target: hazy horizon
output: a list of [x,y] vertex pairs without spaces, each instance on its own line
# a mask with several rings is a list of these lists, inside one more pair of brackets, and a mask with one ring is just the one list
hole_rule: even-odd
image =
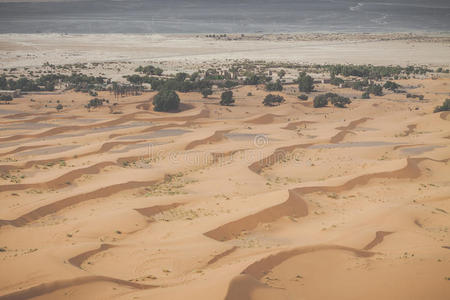
[[190,1],[170,0],[113,1],[109,0],[87,1],[59,1],[43,2],[39,1],[23,2],[8,2],[3,0],[0,4],[0,33],[45,33],[49,32],[64,33],[242,33],[312,32],[435,32],[450,31],[450,2],[441,0],[423,1],[408,1],[404,0],[388,1],[379,0],[375,1],[291,0],[274,1],[260,0],[236,1],[217,1],[195,0]]

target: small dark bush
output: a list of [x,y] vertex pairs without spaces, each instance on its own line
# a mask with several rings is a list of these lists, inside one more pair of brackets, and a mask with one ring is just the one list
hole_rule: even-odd
[[441,106],[437,106],[434,111],[435,113],[438,112],[446,111],[450,111],[450,99],[446,99],[443,103],[443,105]]
[[363,99],[370,99],[370,93],[366,91],[366,92],[363,93],[361,97]]
[[305,101],[309,99],[310,98],[306,95],[302,94],[303,95],[299,95],[298,98],[299,99]]
[[13,100],[13,97],[10,95],[1,95],[0,97],[0,101],[4,101],[8,102]]
[[270,82],[266,84],[266,90],[269,91],[282,91],[283,89],[283,87],[280,80],[275,81],[277,82]]
[[204,88],[206,89],[202,89],[201,92],[203,96],[203,98],[207,98],[208,96],[213,94],[213,93],[212,89],[208,88]]
[[383,87],[386,89],[388,89],[394,91],[398,89],[399,87],[400,89],[400,85],[399,85],[396,83],[391,81],[387,81],[384,85]]
[[351,103],[351,101],[348,97],[344,97],[334,93],[327,93],[325,94],[319,95],[314,98],[314,107],[318,108],[319,107],[323,107],[327,105],[329,101],[331,102],[334,106],[343,108],[347,106],[346,105]]
[[266,106],[275,106],[279,105],[285,101],[284,97],[283,97],[279,95],[268,94],[264,99],[262,103]]

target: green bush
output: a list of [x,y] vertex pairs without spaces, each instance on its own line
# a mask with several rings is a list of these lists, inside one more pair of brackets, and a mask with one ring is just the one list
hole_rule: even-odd
[[370,99],[370,93],[367,91],[363,93],[361,97],[363,99]]
[[231,91],[226,91],[221,94],[221,98],[220,105],[227,106],[228,106],[232,105],[235,101],[233,97],[233,92]]
[[299,95],[298,98],[299,99],[305,101],[309,99],[310,98],[306,95],[302,94],[303,95]]
[[178,109],[180,102],[179,96],[178,96],[176,92],[172,90],[168,90],[164,89],[165,90],[161,90],[157,95],[156,94],[153,100],[154,110],[157,111],[166,112]]
[[447,111],[450,111],[450,99],[446,99],[443,103],[443,105],[441,106],[436,106],[435,111],[434,109],[435,114],[437,112]]
[[56,107],[57,111],[59,111],[63,109],[63,105],[62,104],[58,104]]
[[279,95],[268,94],[264,99],[262,103],[266,106],[275,106],[279,105],[285,101],[284,97],[283,97]]

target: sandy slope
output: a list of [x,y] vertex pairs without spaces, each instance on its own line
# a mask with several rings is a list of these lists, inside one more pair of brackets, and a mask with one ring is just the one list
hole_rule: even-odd
[[[1,114],[0,159],[0,199],[0,262],[0,281],[0,299],[202,299],[448,299],[450,270],[450,180],[450,117],[447,113],[433,114],[432,109],[449,95],[450,79],[398,81],[403,86],[424,85],[409,92],[425,94],[425,101],[406,100],[405,95],[389,94],[368,100],[354,99],[348,109],[327,108],[315,109],[291,95],[284,95],[288,101],[279,107],[265,108],[261,103],[264,92],[253,87],[235,88],[236,107],[219,107],[216,93],[207,102],[197,93],[181,94],[186,110],[175,114],[156,113],[145,109],[153,93],[119,99],[121,114],[110,114],[107,107],[88,112],[82,107],[88,96],[70,92],[58,96],[28,95],[0,108],[12,112]],[[53,107],[44,108],[50,96],[70,106],[58,114]],[[326,91],[337,88],[318,84],[318,90]],[[15,129],[16,124],[26,124],[25,128]],[[108,92],[100,97],[113,98]]]

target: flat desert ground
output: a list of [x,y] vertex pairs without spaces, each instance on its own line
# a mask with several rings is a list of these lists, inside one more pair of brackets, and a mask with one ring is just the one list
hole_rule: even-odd
[[[359,91],[319,83],[307,101],[300,101],[290,89],[279,93],[287,101],[278,107],[264,107],[261,102],[267,92],[260,86],[239,86],[233,89],[236,101],[234,107],[219,106],[220,90],[205,99],[198,93],[179,93],[183,108],[177,113],[154,112],[150,103],[155,91],[116,99],[108,92],[100,92],[98,96],[119,103],[115,109],[122,114],[111,114],[108,105],[87,111],[84,107],[91,97],[72,91],[49,94],[27,94],[0,108],[0,200],[0,299],[224,299],[228,300],[329,299],[450,299],[450,116],[449,112],[433,113],[433,109],[450,96],[450,79],[444,77],[395,80],[409,93],[424,95],[423,101],[385,90],[385,95],[363,100]],[[405,64],[416,58],[420,63],[449,65],[448,42],[429,48],[426,41],[368,41],[351,48],[349,43],[340,42],[336,49],[346,48],[341,56],[333,52],[332,40],[311,43],[328,43],[315,62],[313,50],[304,55],[314,63],[337,62]],[[72,46],[42,49],[52,41],[36,35],[32,42],[20,35],[1,38],[2,66],[40,66],[43,62],[66,63],[61,53],[82,53],[71,60],[81,62],[99,60],[102,52]],[[315,95],[330,91],[350,97],[353,102],[346,108],[314,108],[311,101]],[[181,53],[174,61],[165,55],[164,61],[183,68],[191,64],[208,64],[215,51],[210,49],[209,57]],[[253,41],[212,41],[233,47],[240,43],[254,44],[267,60],[275,58],[281,54]],[[132,48],[120,50],[123,60],[145,59],[144,50],[136,54]],[[386,43],[392,46],[393,59],[369,46]],[[105,60],[120,60],[105,45]],[[242,59],[247,56],[242,49],[229,56]],[[65,107],[60,113],[55,110],[58,99]],[[411,57],[402,49],[412,46]],[[182,51],[173,46],[166,53]],[[151,51],[147,59],[156,59]]]

